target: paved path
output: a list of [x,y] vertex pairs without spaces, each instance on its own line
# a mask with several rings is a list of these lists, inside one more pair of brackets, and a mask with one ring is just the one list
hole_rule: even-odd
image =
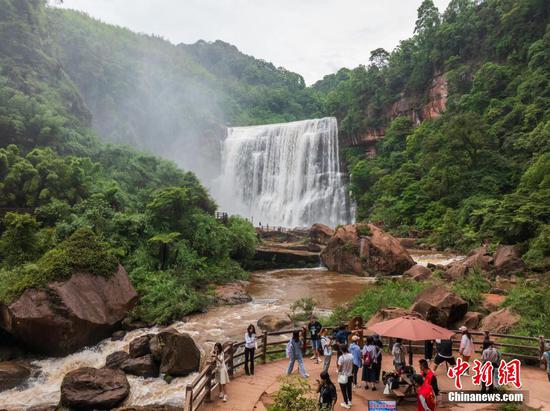
[[[217,400],[202,407],[201,411],[219,410],[242,411],[266,411],[266,404],[270,404],[270,395],[279,390],[278,378],[286,373],[287,360],[279,360],[263,365],[257,365],[255,376],[246,376],[238,373],[227,387],[229,401],[224,403],[217,399],[217,394],[212,396]],[[550,409],[550,384],[544,371],[534,367],[523,367],[522,372],[522,379],[524,386],[529,388],[529,395],[528,405],[535,408]],[[353,389],[353,410],[368,410],[368,400],[381,399],[390,399],[382,393],[383,387],[381,383],[379,390],[373,392],[361,388]],[[458,410],[463,411],[475,410],[484,408],[478,404],[449,404],[439,403],[438,409]],[[446,375],[445,366],[441,365],[437,372],[440,389],[445,392],[453,389],[452,382]],[[315,380],[321,372],[321,366],[306,358],[305,362],[307,370],[310,374],[311,385],[315,386]],[[415,401],[398,405],[398,410],[417,410]],[[479,390],[479,387],[474,387],[471,382],[471,378],[465,377],[463,381],[464,389]],[[391,357],[384,353],[383,369],[391,369]],[[333,365],[330,370],[332,381],[337,381],[333,357]],[[339,404],[341,400],[341,393],[338,388],[338,404],[335,411],[345,410]],[[483,409],[496,409],[496,407],[486,407]],[[415,357],[415,365],[420,357]]]

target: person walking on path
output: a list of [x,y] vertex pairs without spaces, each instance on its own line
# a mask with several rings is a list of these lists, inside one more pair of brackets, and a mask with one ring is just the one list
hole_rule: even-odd
[[400,374],[405,366],[406,365],[405,360],[405,350],[402,344],[402,338],[397,338],[392,348],[393,365],[397,373]]
[[481,386],[481,393],[493,393],[497,385],[498,379],[498,370],[500,363],[502,357],[500,353],[496,348],[493,341],[489,341],[486,343],[487,347],[483,351],[481,357],[481,362],[484,364],[488,362],[492,364],[493,368],[493,382],[490,386],[486,386],[485,382],[482,381]]
[[298,363],[299,371],[303,378],[308,378],[309,376],[307,373],[304,365],[301,347],[300,340],[300,331],[294,331],[291,339],[287,344],[286,350],[286,354],[289,359],[289,363],[287,371],[287,375],[290,375],[293,371],[294,365],[297,360]]
[[212,356],[212,360],[215,365],[215,381],[219,386],[220,393],[219,394],[219,398],[224,402],[228,401],[227,395],[226,386],[229,382],[229,377],[227,368],[225,362],[225,356],[224,351],[222,346],[219,342],[215,344]]
[[379,383],[381,374],[383,355],[383,348],[384,346],[382,341],[379,335],[377,334],[373,334],[374,344],[377,348],[377,352],[378,354],[376,364],[376,380],[375,378],[376,383]]
[[343,396],[343,401],[340,405],[344,408],[349,409],[352,405],[352,391],[353,357],[350,353],[347,345],[343,345],[341,348],[342,353],[338,360],[338,382],[340,386]]
[[426,379],[419,374],[415,374],[413,377],[413,381],[416,387],[417,395],[417,411],[435,411],[436,407],[436,401],[432,386],[424,380]]
[[317,365],[320,361],[319,354],[321,350],[320,332],[322,328],[321,323],[313,316],[311,316],[310,321],[308,325],[308,329],[310,333],[311,338],[311,342],[313,355],[311,359],[316,361]]
[[453,341],[451,340],[436,340],[437,353],[434,359],[434,373],[440,364],[444,362],[451,366],[456,366],[456,361],[452,353],[452,349]]
[[363,349],[363,367],[362,380],[365,381],[365,389],[372,388],[372,392],[376,390],[376,363],[378,356],[378,348],[374,344],[374,340],[372,336],[368,336],[367,341]]
[[462,326],[458,329],[462,334],[459,350],[459,352],[464,362],[469,362],[469,361],[475,350],[473,339],[466,326]]
[[546,344],[545,351],[540,359],[546,362],[546,370],[549,382],[550,382],[550,344]]
[[323,364],[323,372],[328,372],[330,366],[332,355],[332,341],[328,334],[328,330],[325,328],[323,328],[320,334],[322,339],[320,339],[324,357]]
[[429,364],[432,360],[433,356],[433,352],[434,344],[433,340],[425,340],[424,343],[424,358]]
[[319,411],[333,411],[335,405],[337,400],[337,391],[335,386],[331,380],[328,372],[323,371],[320,375],[321,381],[317,380],[318,387],[317,390],[319,394]]
[[358,371],[362,365],[362,351],[358,344],[360,337],[356,335],[352,336],[352,341],[349,347],[349,351],[353,357],[353,371],[352,369],[353,385],[355,389],[358,383],[357,378]]
[[245,358],[245,362],[244,366],[246,375],[254,375],[255,351],[257,347],[256,332],[254,324],[250,324],[247,329],[245,336],[245,350],[244,354]]

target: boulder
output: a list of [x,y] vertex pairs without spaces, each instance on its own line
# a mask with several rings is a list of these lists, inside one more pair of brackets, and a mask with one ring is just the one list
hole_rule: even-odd
[[288,317],[279,316],[275,315],[265,315],[260,318],[257,322],[258,327],[264,331],[271,332],[279,331],[286,327],[290,326],[292,323]]
[[494,312],[485,317],[481,322],[480,329],[484,331],[488,331],[491,333],[506,333],[510,332],[513,327],[518,324],[520,320],[520,316],[514,313],[508,308],[504,308]]
[[93,345],[111,335],[117,328],[130,309],[134,307],[138,297],[123,267],[119,266],[118,270],[112,276],[106,277],[83,273],[74,273],[68,281],[51,283],[44,289],[28,289],[13,303],[0,306],[0,326],[23,343],[31,350],[50,355],[66,355],[86,346]]
[[419,264],[417,264],[412,267],[403,273],[403,277],[408,277],[416,281],[422,281],[427,279],[431,276],[432,272],[429,268],[426,267]]
[[506,275],[517,274],[523,272],[526,268],[525,264],[520,255],[519,251],[516,246],[507,245],[503,245],[498,247],[493,257],[494,261],[494,265],[495,271],[497,275]]
[[468,303],[456,294],[442,286],[435,285],[427,288],[418,295],[410,309],[419,313],[428,321],[444,327],[449,327],[462,319],[468,310]]
[[201,355],[199,349],[190,335],[186,333],[180,333],[173,329],[167,329],[160,332],[155,336],[151,340],[158,340],[149,344],[154,350],[152,353],[153,358],[160,358],[160,373],[167,374],[173,376],[185,376],[198,370],[200,366]]
[[144,356],[150,353],[149,342],[152,337],[152,334],[147,334],[136,338],[131,341],[129,345],[129,353],[130,357],[135,358]]
[[462,320],[457,323],[453,328],[457,329],[463,326],[467,327],[470,330],[474,330],[478,328],[483,316],[482,315],[481,313],[472,311],[468,311],[464,316]]
[[378,274],[389,275],[400,275],[410,268],[415,265],[414,261],[406,250],[397,239],[386,233],[379,228],[372,224],[355,224],[338,227],[336,231],[321,254],[321,258],[324,264],[331,270],[343,273],[350,273],[360,275],[374,275]]
[[326,245],[334,234],[334,230],[326,225],[322,224],[313,224],[309,232],[310,236],[310,242],[316,244]]
[[123,340],[126,334],[126,331],[122,330],[118,330],[113,333],[111,337],[111,341],[118,341]]
[[123,351],[116,351],[106,357],[106,361],[105,366],[107,368],[115,369],[119,369],[124,362],[130,358],[130,356],[127,352]]
[[506,296],[501,294],[485,293],[486,294],[482,294],[482,307],[486,310],[490,312],[497,311],[505,300]]
[[27,381],[31,375],[31,367],[17,362],[5,361],[7,362],[0,362],[0,391],[7,390],[21,385]]
[[379,310],[369,319],[366,325],[367,328],[377,323],[389,320],[400,317],[406,316],[410,316],[418,318],[423,319],[422,315],[414,311],[408,310],[403,308],[395,307],[387,307]]
[[73,409],[78,410],[111,409],[121,404],[129,396],[130,386],[123,371],[104,368],[100,369],[85,367],[70,372],[64,376],[61,386],[61,405]]
[[453,262],[445,272],[444,277],[449,280],[453,281],[462,278],[467,275],[470,270],[477,269],[484,271],[488,271],[492,269],[493,258],[487,254],[487,247],[481,247],[470,252],[465,260]]
[[247,282],[242,281],[218,286],[217,285],[215,293],[216,293],[215,299],[216,303],[223,305],[233,305],[246,303],[252,301],[252,297],[246,292],[246,288]]
[[121,364],[120,369],[124,371],[125,373],[146,378],[155,378],[159,376],[159,369],[157,365],[150,354],[141,357],[135,358],[128,358]]

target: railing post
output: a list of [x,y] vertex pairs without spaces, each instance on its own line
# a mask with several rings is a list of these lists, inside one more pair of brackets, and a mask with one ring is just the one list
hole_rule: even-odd
[[213,367],[211,363],[208,367],[208,370],[206,374],[206,378],[205,391],[206,393],[204,398],[206,403],[207,402],[211,402],[212,401],[211,397],[212,387],[212,371]]
[[[543,356],[545,352],[545,341],[544,336],[539,336],[539,357],[540,365],[543,365]],[[549,359],[546,361],[550,361],[550,357]]]
[[228,373],[231,378],[234,374],[234,369],[233,371],[234,365],[234,345],[233,341],[230,345],[229,351],[228,368]]
[[267,360],[267,350],[268,332],[266,331],[264,331],[262,338],[262,350],[261,354],[262,364],[266,364]]
[[193,411],[193,388],[191,383],[188,383],[186,387],[185,394],[185,400],[184,411]]

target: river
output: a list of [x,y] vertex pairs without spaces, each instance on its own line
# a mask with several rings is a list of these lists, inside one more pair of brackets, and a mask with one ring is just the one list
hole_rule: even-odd
[[[174,323],[173,327],[180,331],[189,333],[198,341],[199,345],[229,339],[242,339],[247,325],[267,314],[283,314],[288,312],[291,303],[302,297],[310,297],[318,301],[318,310],[323,313],[327,313],[338,305],[349,301],[375,279],[335,273],[322,268],[311,269],[288,269],[256,272],[252,274],[247,290],[254,300],[249,303],[232,306],[223,306],[213,307],[206,313],[189,316],[187,321]],[[130,331],[122,341],[105,340],[95,346],[62,358],[35,359],[32,363],[41,369],[41,374],[24,388],[5,391],[0,393],[0,405],[9,411],[21,411],[33,406],[52,405],[59,403],[59,388],[64,375],[71,370],[82,367],[103,367],[107,356],[115,351],[128,350],[129,342],[141,335],[158,332],[158,328]],[[168,385],[162,378],[152,379],[145,379],[128,375],[131,387],[130,396],[124,405],[151,405],[155,404],[182,405],[186,384],[194,377],[176,378]],[[418,250],[410,250],[411,256],[420,264],[447,264],[462,257],[445,253],[437,253]]]

